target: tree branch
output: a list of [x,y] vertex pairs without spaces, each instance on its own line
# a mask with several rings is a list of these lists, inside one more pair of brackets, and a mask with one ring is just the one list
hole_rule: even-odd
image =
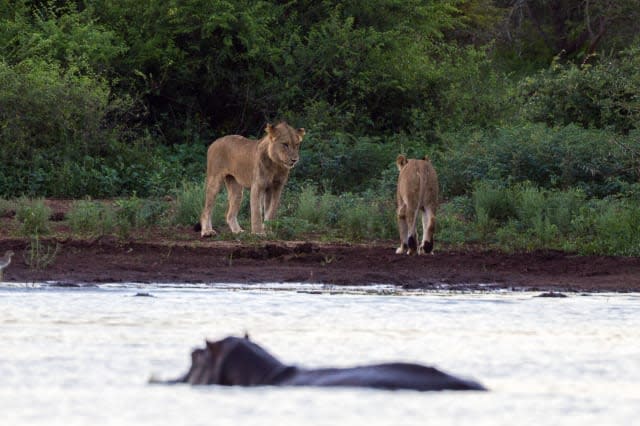
[[553,44],[544,30],[540,21],[534,14],[528,2],[524,1],[522,3],[526,9],[529,16],[533,22],[538,32],[543,39],[548,48],[552,50],[555,48]]

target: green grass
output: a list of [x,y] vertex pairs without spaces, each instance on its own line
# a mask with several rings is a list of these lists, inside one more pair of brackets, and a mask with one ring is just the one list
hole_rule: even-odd
[[[585,254],[640,255],[640,201],[634,198],[623,199],[589,200],[583,192],[577,189],[559,190],[543,189],[527,183],[508,187],[489,182],[480,182],[471,196],[458,196],[442,204],[437,214],[436,241],[451,247],[462,247],[466,244],[480,245],[509,252],[542,249],[556,249]],[[346,193],[339,195],[319,192],[316,187],[307,185],[297,194],[287,194],[277,220],[268,223],[271,238],[288,239],[317,239],[365,242],[375,240],[397,240],[394,199],[368,191],[360,194]],[[222,234],[221,238],[239,238],[231,234]]]
[[[573,188],[562,190],[541,188],[529,183],[505,186],[490,182],[475,183],[473,195],[455,197],[442,203],[437,214],[435,240],[446,247],[482,246],[507,252],[554,249],[583,254],[640,256],[640,198],[634,190],[626,197],[589,198],[582,190]],[[216,239],[241,241],[249,244],[258,243],[266,239],[344,241],[363,242],[378,240],[397,240],[395,202],[391,196],[372,191],[337,195],[321,191],[313,185],[306,185],[298,192],[285,192],[276,220],[266,223],[267,237],[252,235],[249,231],[248,196],[244,201],[239,220],[248,232],[238,235],[229,232],[225,222],[226,196],[221,192],[214,210],[213,221],[219,232]],[[91,237],[114,234],[125,240],[153,231],[161,231],[168,235],[179,235],[177,225],[191,225],[198,220],[201,208],[202,185],[186,184],[176,194],[175,201],[141,198],[134,196],[107,203],[88,199],[75,201],[67,215],[67,224],[73,235]],[[50,231],[49,210],[42,199],[4,200],[4,205],[15,206],[16,212],[15,221],[19,234],[33,240]],[[49,250],[35,246],[34,258],[47,258]]]
[[1,198],[0,199],[0,217],[7,215],[10,212],[15,211],[16,207],[16,203],[14,201]]
[[442,238],[458,244],[462,236],[466,236],[466,242],[479,243],[507,251],[543,249],[556,249],[585,254],[597,254],[635,256],[640,255],[640,201],[634,197],[622,198],[588,199],[580,189],[556,190],[543,189],[529,184],[522,184],[507,188],[497,188],[489,183],[479,183],[473,194],[474,212],[471,216],[461,208],[445,208],[445,216],[438,222],[443,226],[454,226],[456,231],[442,231]]
[[191,182],[183,182],[182,186],[175,191],[175,210],[172,219],[172,223],[176,225],[189,226],[199,222],[200,215],[203,207],[204,199],[204,184],[201,182],[197,183]]
[[152,228],[165,226],[165,222],[168,222],[167,218],[168,212],[168,203],[155,199],[146,199],[140,198],[135,195],[127,198],[119,199],[115,201],[115,229],[118,236],[122,239],[128,239],[134,230],[143,231],[148,231]]
[[88,199],[75,201],[67,215],[67,219],[72,232],[81,236],[90,237],[98,237],[111,234],[115,228],[115,222],[114,211],[112,207],[104,203]]
[[51,210],[45,204],[43,199],[37,199],[21,198],[17,200],[16,213],[15,219],[19,222],[21,235],[26,236],[38,236],[46,234],[49,232],[49,218],[51,214]]

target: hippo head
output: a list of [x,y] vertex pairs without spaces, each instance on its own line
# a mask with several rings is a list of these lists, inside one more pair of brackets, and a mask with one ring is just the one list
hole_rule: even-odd
[[245,336],[244,338],[230,337],[217,341],[206,341],[205,347],[193,350],[191,356],[191,367],[188,373],[179,381],[195,385],[209,385],[213,384],[224,385],[236,385],[247,386],[264,384],[266,379],[283,366],[280,362],[260,347],[252,342]]
[[220,384],[220,370],[222,362],[222,348],[219,342],[207,342],[205,348],[199,348],[192,351],[191,356],[191,368],[182,381],[191,384],[198,384],[203,385],[216,384]]

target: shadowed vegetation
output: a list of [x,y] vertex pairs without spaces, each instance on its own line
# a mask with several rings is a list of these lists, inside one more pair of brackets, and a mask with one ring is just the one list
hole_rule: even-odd
[[[125,239],[152,227],[189,226],[199,220],[207,145],[219,136],[235,133],[260,138],[266,123],[282,119],[307,130],[299,163],[292,171],[278,218],[269,225],[280,239],[306,235],[363,240],[395,237],[395,157],[399,152],[414,158],[429,154],[438,173],[444,205],[435,237],[456,245],[468,242],[499,245],[510,250],[550,247],[570,250],[636,255],[640,167],[640,40],[637,35],[640,0],[600,2],[545,0],[510,1],[494,0],[267,1],[263,0],[109,1],[104,0],[46,1],[0,1],[0,197],[18,205],[0,204],[0,216],[14,210],[24,236],[47,233],[46,212],[35,204],[27,208],[21,200],[54,197],[79,199],[67,218],[72,233],[88,237],[116,234]],[[224,192],[213,213],[214,227],[224,229]],[[247,196],[239,220],[247,222]],[[100,204],[93,199],[119,200]]]

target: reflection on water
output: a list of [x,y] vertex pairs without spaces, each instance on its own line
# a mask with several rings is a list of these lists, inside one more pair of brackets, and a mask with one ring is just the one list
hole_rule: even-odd
[[[539,298],[533,293],[404,293],[393,287],[348,288],[302,285],[228,286],[163,286],[109,285],[81,288],[58,288],[46,285],[1,285],[0,290],[0,399],[3,409],[3,425],[103,425],[114,424],[159,425],[370,424],[494,424],[626,425],[636,423],[640,410],[640,294],[571,295],[567,298]],[[162,378],[174,377],[188,369],[190,348],[201,345],[205,337],[213,339],[245,333],[283,361],[311,367],[342,366],[397,360],[430,364],[458,375],[475,378],[492,390],[486,393],[387,391],[348,389],[225,388],[221,387],[155,386],[145,384],[151,373]],[[148,297],[133,297],[138,293],[148,293]]]

